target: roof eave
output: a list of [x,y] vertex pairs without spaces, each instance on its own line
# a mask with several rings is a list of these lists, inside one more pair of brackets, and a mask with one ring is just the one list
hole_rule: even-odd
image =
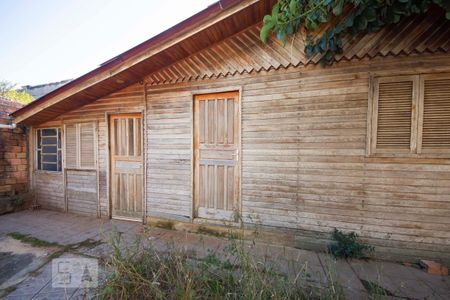
[[19,109],[11,114],[15,119],[16,123],[26,123],[27,119],[58,102],[85,89],[103,81],[111,78],[138,63],[189,37],[196,33],[253,4],[261,0],[221,0],[209,6],[205,9],[161,33],[117,56],[101,65],[97,68],[89,72]]

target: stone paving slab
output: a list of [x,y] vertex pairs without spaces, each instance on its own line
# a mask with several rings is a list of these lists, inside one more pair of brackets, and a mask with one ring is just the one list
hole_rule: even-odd
[[367,291],[353,270],[349,263],[345,260],[332,260],[330,256],[326,254],[322,253],[318,253],[318,256],[323,265],[327,269],[329,269],[330,276],[344,288],[344,292],[347,299],[367,299],[369,295]]
[[[390,262],[380,261],[373,261],[353,260],[349,263],[359,279],[365,280],[369,282],[374,283],[386,289],[396,296],[411,299],[450,299],[450,290],[443,279],[437,279],[443,277],[441,276],[428,274],[421,270],[411,267],[407,267],[403,265]],[[426,283],[432,280],[432,284]]]
[[[86,299],[85,296],[89,294],[92,296],[95,290],[89,289],[86,290],[78,288],[56,288],[52,286],[52,264],[53,263],[49,262],[37,272],[18,285],[15,290],[6,296],[5,299],[9,300],[16,299]],[[84,258],[84,256],[70,253],[65,253],[58,258]],[[100,284],[105,281],[105,273],[102,266],[99,264],[99,280]]]
[[[159,251],[183,250],[201,257],[213,253],[223,257],[230,254],[227,249],[231,243],[228,239],[158,228],[149,228],[139,223],[115,220],[105,220],[49,211],[42,210],[38,211],[27,211],[0,216],[0,237],[11,232],[30,234],[39,239],[64,245],[72,245],[88,240],[102,241],[99,245],[76,248],[77,253],[64,253],[63,258],[72,256],[106,258],[110,255],[112,250],[108,242],[113,232],[121,232],[121,238],[125,244],[132,244],[138,235],[146,246],[150,245]],[[266,262],[277,266],[280,270],[289,274],[296,274],[306,266],[306,271],[309,275],[309,281],[318,285],[328,284],[330,276],[343,287],[347,299],[369,299],[369,294],[361,280],[375,283],[392,292],[396,296],[380,297],[377,299],[450,299],[450,281],[448,277],[427,274],[421,270],[395,263],[381,261],[345,260],[334,261],[327,254],[292,248],[245,241],[244,245],[249,252]],[[5,299],[85,299],[93,296],[94,290],[72,289],[56,289],[51,287],[51,263],[49,262],[38,271],[32,274],[17,286],[16,290],[10,293]],[[103,270],[100,275],[105,280],[105,274]]]
[[[5,235],[0,235],[0,289],[6,289],[12,287],[21,282],[27,277],[29,273],[33,272],[47,263],[51,256],[60,249],[56,247],[37,247]],[[0,290],[0,296],[2,293]]]

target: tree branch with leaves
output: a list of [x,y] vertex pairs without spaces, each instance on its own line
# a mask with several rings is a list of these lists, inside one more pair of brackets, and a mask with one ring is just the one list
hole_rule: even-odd
[[[342,38],[344,34],[355,35],[361,33],[369,33],[378,31],[385,26],[398,23],[405,17],[424,14],[434,5],[444,10],[446,18],[450,20],[450,0],[312,0],[308,1],[296,0],[279,0],[274,6],[270,15],[266,15],[263,20],[263,25],[260,32],[261,41],[266,42],[270,33],[274,33],[276,38],[286,43],[288,37],[295,34],[303,26],[307,35],[305,49],[305,53],[308,58],[321,53],[321,61],[323,65],[331,64],[335,56],[343,51],[342,46]],[[338,22],[329,26],[324,33],[316,37],[312,35],[317,29],[335,18],[339,18]],[[344,15],[344,10],[349,12]]]
[[27,104],[33,101],[34,99],[30,94],[23,90],[16,89],[15,87],[16,85],[8,81],[0,80],[0,96],[2,97],[18,103]]

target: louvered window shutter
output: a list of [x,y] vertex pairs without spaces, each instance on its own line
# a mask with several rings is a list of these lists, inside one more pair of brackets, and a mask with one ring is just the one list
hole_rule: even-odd
[[77,148],[77,126],[74,124],[70,125],[66,125],[65,130],[65,164],[67,168],[76,168],[77,166],[77,155],[78,157]]
[[434,76],[424,76],[422,85],[423,87],[423,109],[422,132],[422,140],[421,147],[423,153],[430,152],[438,152],[441,150],[450,150],[450,77],[440,76],[432,75]]
[[94,123],[83,123],[79,125],[80,139],[79,137],[80,145],[79,147],[80,151],[80,166],[83,168],[95,167],[95,153],[94,148],[95,150],[94,127]]
[[96,143],[95,136],[95,127],[94,123],[80,123],[78,124],[74,124],[66,125],[65,134],[65,142],[66,146],[65,157],[66,168],[95,168],[95,147]]
[[381,150],[381,152],[411,152],[412,129],[414,120],[414,115],[413,107],[415,95],[415,82],[413,77],[397,77],[395,78],[384,78],[377,81],[375,96],[377,105],[376,113],[375,117],[377,121],[376,126],[376,151]]

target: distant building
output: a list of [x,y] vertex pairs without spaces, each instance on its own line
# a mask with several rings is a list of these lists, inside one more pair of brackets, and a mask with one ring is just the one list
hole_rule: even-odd
[[45,95],[62,86],[71,81],[71,79],[67,79],[69,80],[65,80],[57,82],[49,83],[38,85],[33,86],[29,85],[23,86],[22,89],[28,93],[35,99],[37,99]]

